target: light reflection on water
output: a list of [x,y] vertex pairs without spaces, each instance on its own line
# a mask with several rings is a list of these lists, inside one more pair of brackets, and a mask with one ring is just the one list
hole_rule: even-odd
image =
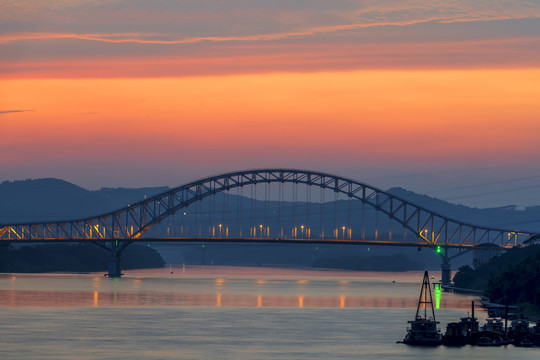
[[[446,359],[465,358],[479,360],[538,359],[538,349],[516,348],[481,348],[468,346],[461,348],[417,348],[395,343],[404,337],[407,323],[415,314],[423,272],[393,273],[377,273],[255,268],[213,267],[188,267],[173,270],[165,269],[138,271],[125,271],[126,276],[116,280],[104,278],[102,274],[82,274],[0,275],[0,358],[5,359],[133,359],[367,359]],[[472,297],[443,293],[435,296],[434,301],[440,305],[436,315],[442,326],[467,314]],[[482,321],[486,314],[478,313]]]
[[[415,308],[417,303],[418,281],[422,277],[422,272],[410,272],[397,274],[372,272],[322,271],[294,269],[232,267],[210,267],[202,268],[197,266],[178,269],[171,274],[169,270],[159,269],[128,271],[122,279],[110,279],[94,274],[24,274],[0,276],[0,307],[141,307],[188,306],[302,308]],[[470,298],[456,295],[435,293],[436,308],[448,308],[465,309],[470,306]]]

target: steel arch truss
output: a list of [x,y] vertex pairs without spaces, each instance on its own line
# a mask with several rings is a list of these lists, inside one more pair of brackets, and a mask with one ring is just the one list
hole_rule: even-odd
[[[203,179],[180,186],[116,211],[99,216],[72,221],[2,225],[0,229],[0,239],[12,241],[78,241],[87,240],[95,242],[112,241],[136,241],[154,225],[159,223],[167,217],[197,201],[220,192],[243,186],[264,183],[292,183],[309,185],[331,190],[344,195],[351,199],[357,199],[383,213],[416,235],[418,246],[473,247],[482,243],[491,243],[506,248],[522,244],[536,234],[530,232],[484,227],[466,223],[446,217],[376,188],[350,179],[320,172],[289,169],[259,169],[228,173]],[[395,241],[396,244],[401,243],[410,245],[410,241]]]

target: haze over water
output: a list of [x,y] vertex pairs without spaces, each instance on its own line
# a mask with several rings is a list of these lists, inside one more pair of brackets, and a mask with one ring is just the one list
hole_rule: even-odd
[[[5,274],[0,276],[0,345],[2,358],[17,359],[258,359],[331,359],[407,358],[423,359],[464,357],[478,359],[537,358],[538,352],[534,349],[513,348],[484,349],[475,347],[422,349],[395,343],[404,337],[408,320],[414,317],[422,276],[422,272],[390,273],[332,271],[267,268],[197,266],[193,267],[126,271],[124,277],[116,280],[105,278],[102,273],[90,274]],[[447,322],[456,321],[470,311],[470,301],[475,297],[445,293],[435,293],[436,316],[443,328]],[[482,322],[486,315],[482,311],[479,315]],[[440,273],[432,273],[437,279]]]

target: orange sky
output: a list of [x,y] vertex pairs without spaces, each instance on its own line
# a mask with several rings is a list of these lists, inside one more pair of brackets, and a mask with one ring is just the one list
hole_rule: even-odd
[[[213,163],[214,150],[221,147],[220,156],[236,156],[248,147],[252,156],[276,165],[278,161],[264,157],[264,149],[278,147],[285,153],[293,149],[336,157],[353,158],[367,154],[383,161],[401,161],[413,158],[428,162],[459,157],[486,159],[497,157],[529,156],[537,153],[535,140],[540,129],[540,101],[535,91],[540,81],[540,70],[503,70],[461,71],[354,71],[341,73],[275,74],[207,77],[131,79],[64,79],[10,80],[1,82],[3,102],[7,108],[33,110],[20,113],[3,114],[2,152],[9,155],[2,160],[12,165],[36,161],[46,161],[50,155],[57,159],[75,156],[81,160],[112,154],[113,158],[158,156],[162,159],[178,159],[178,153],[188,152],[204,162]],[[9,151],[19,146],[19,151]]]
[[[0,31],[0,180],[45,177],[60,177],[88,187],[174,185],[202,176],[241,168],[275,166],[306,168],[333,172],[369,182],[380,187],[400,185],[419,191],[440,190],[458,183],[483,184],[496,179],[511,179],[507,172],[468,172],[467,178],[452,176],[444,186],[438,173],[451,169],[474,169],[515,166],[511,172],[521,172],[525,163],[527,176],[540,175],[540,149],[540,45],[539,8],[520,1],[510,11],[502,0],[498,13],[482,1],[472,7],[456,0],[438,9],[416,1],[365,2],[364,10],[350,8],[352,3],[338,1],[334,8],[312,8],[300,1],[297,8],[244,8],[243,14],[267,14],[258,22],[234,13],[205,12],[204,8],[176,9],[171,1],[161,2],[144,17],[138,8],[126,13],[121,6],[134,7],[128,2],[80,1],[74,7],[52,0],[53,7],[65,9],[66,17],[31,5],[15,5],[9,1],[0,6],[0,19],[5,25]],[[184,21],[176,23],[169,13],[184,13]],[[403,178],[409,173],[428,173],[427,177]],[[109,12],[116,14],[116,23],[108,21]],[[44,16],[36,23],[39,10]],[[392,180],[376,180],[390,175]]]

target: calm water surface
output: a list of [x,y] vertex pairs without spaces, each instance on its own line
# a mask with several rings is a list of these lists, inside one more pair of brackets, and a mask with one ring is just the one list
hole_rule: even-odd
[[[101,274],[0,274],[0,359],[434,359],[455,359],[459,357],[471,359],[539,359],[540,349],[507,347],[497,348],[481,348],[468,346],[461,348],[417,348],[395,343],[404,337],[408,320],[414,318],[423,272],[393,273],[328,271],[212,266],[125,271],[125,277],[115,280],[106,278]],[[447,323],[467,314],[474,297],[437,292],[434,298],[437,307],[436,314],[443,328]],[[479,313],[481,321],[487,315]]]

